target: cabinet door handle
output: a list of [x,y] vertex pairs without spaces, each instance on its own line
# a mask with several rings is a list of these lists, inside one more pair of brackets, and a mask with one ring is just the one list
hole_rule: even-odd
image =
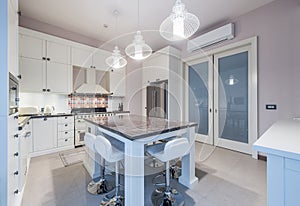
[[52,90],[48,89],[47,88],[47,92],[50,92]]
[[65,132],[65,134],[68,134],[68,132]]
[[217,111],[219,110],[215,109],[215,113],[219,112]]
[[18,189],[14,191],[14,193],[15,195],[19,193]]
[[19,174],[18,171],[15,171],[14,174],[16,176]]
[[46,57],[42,57],[42,60],[46,60]]
[[67,140],[69,139],[65,139],[65,142],[69,141]]
[[42,89],[43,92],[46,92],[46,89]]
[[69,124],[65,124],[65,127],[69,126],[67,125]]
[[15,154],[14,152],[14,156],[17,157],[19,157],[17,156],[19,155],[17,151]]
[[14,116],[14,119],[18,119],[18,116]]
[[68,117],[65,117],[66,120]]
[[15,138],[17,139],[19,136],[18,134],[15,134],[14,137]]
[[20,75],[16,76],[20,79],[22,79],[22,76]]
[[50,61],[50,58],[47,58],[47,61]]
[[47,118],[44,118],[44,121],[47,121]]

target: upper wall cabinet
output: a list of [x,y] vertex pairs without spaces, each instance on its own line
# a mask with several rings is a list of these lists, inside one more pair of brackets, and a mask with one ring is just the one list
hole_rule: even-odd
[[125,68],[122,68],[118,69],[109,71],[109,90],[112,94],[113,92],[112,96],[116,96],[121,97],[125,96],[126,86],[126,75]]
[[72,47],[72,65],[79,66],[79,67],[92,68],[99,70],[103,70],[104,71],[108,70],[108,66],[106,65],[105,60],[110,54],[109,52],[99,49],[86,48]]
[[56,93],[67,94],[71,92],[71,83],[72,71],[70,63],[70,53],[71,47],[63,42],[55,39],[47,38],[37,32],[31,32],[27,30],[21,30],[19,37],[19,45],[20,43],[19,52],[19,65],[21,78],[20,83],[20,92],[51,92]]
[[18,13],[18,0],[11,0],[9,1],[8,10],[8,51],[9,60],[8,58],[9,64],[9,72],[10,72],[16,77],[18,77],[19,73],[18,58]]
[[70,46],[65,45],[61,43],[54,42],[45,40],[44,39],[26,35],[21,34],[20,37],[20,56],[23,57],[42,60],[41,59],[64,64],[70,64]]

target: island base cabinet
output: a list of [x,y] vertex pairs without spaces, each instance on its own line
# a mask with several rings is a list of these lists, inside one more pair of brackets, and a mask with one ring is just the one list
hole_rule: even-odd
[[267,161],[267,178],[268,184],[267,182],[268,194],[268,206],[298,206],[300,202],[300,197],[299,193],[300,189],[300,161],[295,159],[291,159],[280,156],[274,155],[269,154]]
[[33,119],[32,123],[33,137],[33,146],[34,152],[41,151],[54,148],[57,147],[57,118],[53,117],[49,118],[41,118]]

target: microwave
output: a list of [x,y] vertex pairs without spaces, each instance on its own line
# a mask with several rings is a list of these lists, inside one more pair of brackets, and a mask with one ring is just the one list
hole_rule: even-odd
[[10,115],[14,114],[18,112],[19,102],[19,82],[17,78],[15,77],[10,73],[9,74],[9,115]]

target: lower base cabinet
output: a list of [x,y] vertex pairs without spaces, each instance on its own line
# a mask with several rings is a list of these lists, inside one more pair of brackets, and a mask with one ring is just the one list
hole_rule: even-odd
[[33,119],[32,123],[33,137],[33,144],[34,152],[50,149],[57,147],[57,119],[56,117],[52,117],[48,118],[44,117],[46,118],[39,118]]
[[32,119],[32,124],[33,146],[33,153],[38,152],[50,151],[54,149],[65,147],[70,147],[74,146],[74,116],[64,116],[60,117],[54,117],[36,118]]

